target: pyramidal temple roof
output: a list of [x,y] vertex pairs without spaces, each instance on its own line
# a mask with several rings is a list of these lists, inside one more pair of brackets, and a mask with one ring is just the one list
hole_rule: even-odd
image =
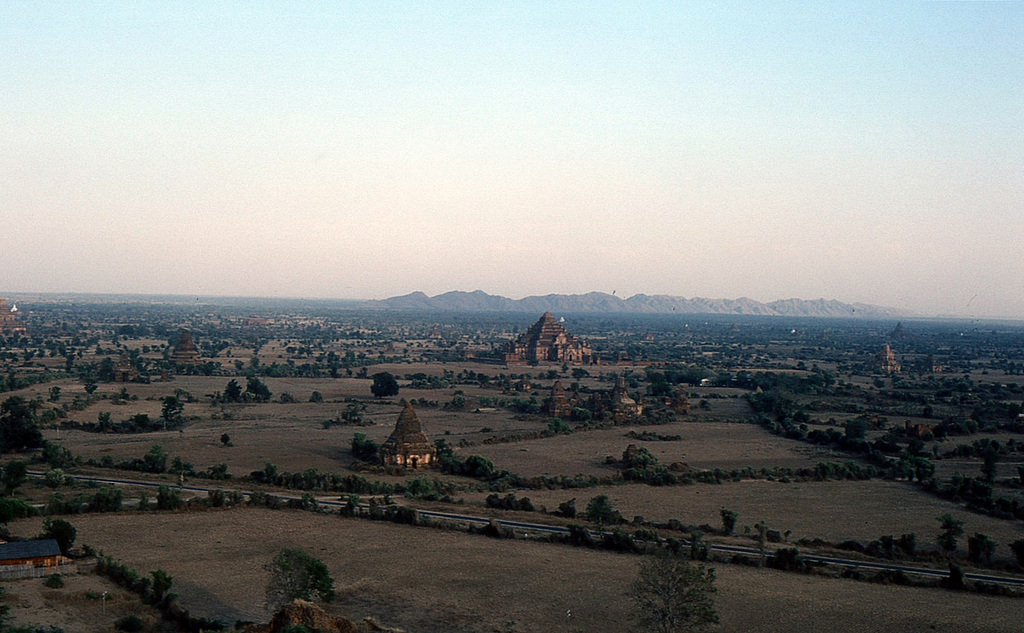
[[420,422],[413,408],[411,403],[407,402],[399,416],[394,430],[385,442],[387,444],[402,446],[407,445],[425,444],[429,446],[429,440],[422,430]]

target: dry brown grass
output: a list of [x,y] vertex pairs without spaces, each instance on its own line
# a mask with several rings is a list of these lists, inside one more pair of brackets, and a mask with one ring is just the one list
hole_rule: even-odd
[[[618,461],[628,444],[644,445],[664,464],[681,462],[698,469],[721,469],[774,467],[797,468],[808,467],[830,458],[829,451],[769,434],[759,427],[747,424],[681,421],[671,424],[647,427],[620,427],[583,432],[526,442],[474,446],[463,451],[488,457],[499,467],[527,476],[548,475],[611,475],[620,467],[606,465],[606,456]],[[681,435],[681,441],[640,441],[628,438],[625,434],[630,430],[638,432],[649,431],[666,435]]]
[[[620,633],[628,628],[629,606],[624,589],[636,573],[637,557],[522,541],[501,541],[457,533],[294,512],[247,509],[208,513],[100,515],[75,517],[81,539],[145,571],[162,567],[173,576],[183,604],[197,614],[228,619],[263,619],[262,592],[268,577],[263,566],[279,547],[302,547],[328,564],[339,590],[339,601],[333,609],[356,619],[371,614],[384,624],[414,631],[495,631],[511,621],[515,632],[545,632],[565,629],[565,609],[573,609],[572,631]],[[911,632],[927,630],[994,632],[1019,630],[1020,601],[931,590],[875,585],[724,565],[718,565],[718,601],[722,631],[831,633],[836,630]],[[31,522],[18,522],[15,530],[29,533],[38,528]]]

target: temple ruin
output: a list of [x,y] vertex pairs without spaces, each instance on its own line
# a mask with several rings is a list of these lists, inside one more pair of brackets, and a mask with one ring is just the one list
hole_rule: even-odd
[[590,345],[568,332],[554,317],[550,312],[545,312],[538,321],[516,339],[510,343],[504,357],[505,363],[509,365],[522,364],[561,363],[585,365],[594,363],[595,358]]
[[899,373],[901,370],[901,365],[897,359],[888,342],[878,354],[877,358],[880,370],[885,373]]
[[436,450],[423,431],[411,403],[407,403],[397,419],[395,429],[379,449],[383,465],[414,469],[432,467],[436,459]]
[[544,402],[543,409],[544,414],[550,417],[554,417],[567,419],[571,417],[572,413],[573,403],[567,395],[560,381],[556,380],[549,396]]
[[170,357],[171,360],[180,365],[198,365],[202,363],[200,354],[194,342],[191,332],[184,328],[180,330],[177,344],[173,352]]
[[0,332],[8,333],[25,332],[27,328],[17,319],[16,315],[17,307],[8,308],[6,298],[0,298]]

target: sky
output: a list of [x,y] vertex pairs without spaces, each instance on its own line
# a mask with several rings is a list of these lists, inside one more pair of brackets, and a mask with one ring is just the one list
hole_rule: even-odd
[[419,291],[480,290],[510,297],[591,291],[770,300],[794,297],[877,304],[930,315],[1024,318],[1024,2],[596,2],[52,2],[6,0],[0,8],[0,293],[81,292],[373,299]]

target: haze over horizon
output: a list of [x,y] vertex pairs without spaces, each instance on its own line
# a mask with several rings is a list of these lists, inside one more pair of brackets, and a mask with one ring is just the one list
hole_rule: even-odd
[[15,293],[111,293],[379,299],[408,293],[479,289],[506,297],[599,291],[767,301],[794,298],[866,303],[933,315],[1023,318],[1024,272],[1024,3],[793,4],[644,2],[627,7],[536,3],[221,4],[169,2],[52,4],[11,1],[0,5],[0,222],[0,291]]

